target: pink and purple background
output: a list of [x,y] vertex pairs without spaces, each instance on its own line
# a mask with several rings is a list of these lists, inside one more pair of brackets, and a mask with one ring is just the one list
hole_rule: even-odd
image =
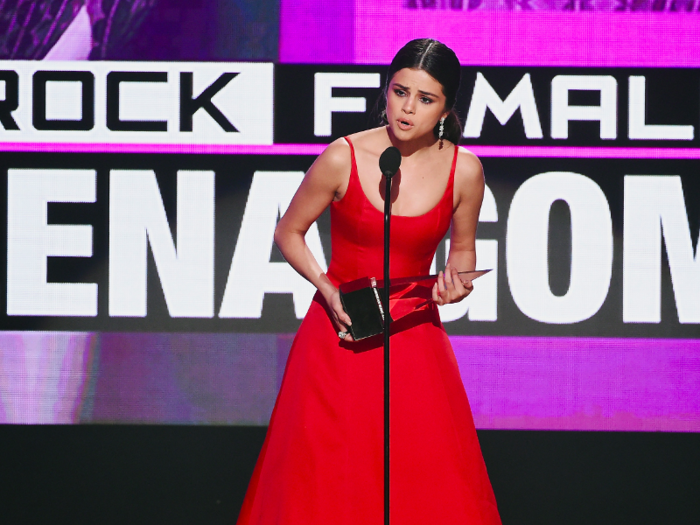
[[[256,334],[5,332],[0,333],[0,421],[10,423],[126,423],[267,425],[294,334]],[[628,431],[700,431],[700,340],[658,339],[451,336],[451,339],[478,429],[528,429]]]
[[[221,334],[46,332],[0,332],[0,423],[98,423],[267,424],[278,389],[293,334]],[[432,36],[454,48],[464,65],[505,66],[638,67],[700,67],[700,16],[696,13],[639,12],[590,12],[423,9],[405,9],[403,0],[282,0],[280,6],[279,61],[288,64],[388,64],[399,46],[412,38]],[[700,339],[570,338],[560,337],[451,336],[453,346],[478,428],[505,429],[670,431],[700,432]],[[657,148],[505,147],[482,145],[471,148],[478,155],[502,157],[645,158],[700,158],[700,149]],[[281,144],[269,146],[168,146],[172,152],[287,155],[321,153],[322,144]],[[5,144],[1,149],[23,151],[142,153],[155,150],[149,145],[41,144]]]
[[442,41],[454,50],[463,65],[502,66],[643,67],[696,67],[700,65],[700,22],[698,12],[659,12],[655,11],[617,12],[612,4],[605,10],[567,11],[551,9],[535,10],[507,10],[507,1],[493,5],[493,9],[459,10],[448,8],[448,2],[437,1],[435,9],[409,9],[406,0],[331,0],[322,2],[315,0],[282,0],[280,6],[279,58],[282,63],[359,64],[389,64],[399,46],[411,39],[429,37]]

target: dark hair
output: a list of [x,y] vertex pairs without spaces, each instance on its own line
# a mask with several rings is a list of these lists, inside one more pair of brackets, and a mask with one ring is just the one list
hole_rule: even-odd
[[[382,103],[386,103],[386,96],[391,80],[397,71],[407,68],[425,71],[442,85],[443,94],[446,96],[445,109],[450,112],[445,121],[444,130],[444,138],[456,144],[460,141],[462,133],[460,121],[454,107],[461,78],[461,67],[457,56],[449,47],[434,39],[425,38],[410,41],[399,50],[393,59],[389,67]],[[386,109],[381,114],[382,121],[386,125]],[[438,137],[439,122],[434,129],[435,136]]]

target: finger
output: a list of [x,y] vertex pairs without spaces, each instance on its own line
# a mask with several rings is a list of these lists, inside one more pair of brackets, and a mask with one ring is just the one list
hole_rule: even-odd
[[346,328],[342,323],[337,317],[335,314],[333,317],[333,323],[334,327],[337,332],[344,331],[346,331]]
[[461,288],[463,284],[460,278],[459,279],[459,274],[457,270],[455,268],[451,268],[450,271],[451,279],[452,283],[456,290],[461,292]]
[[472,292],[474,288],[473,284],[471,280],[469,280],[462,283],[464,288],[467,293],[468,294]]
[[343,311],[344,312],[337,312],[336,314],[338,318],[339,323],[341,323],[346,327],[350,327],[352,323],[350,318],[347,314],[347,313]]
[[432,298],[435,303],[440,304],[441,299],[438,293],[438,283],[436,282],[433,287],[432,290]]
[[[345,327],[341,327],[338,331],[338,338],[339,338],[341,342],[353,342],[354,340],[351,334]],[[341,332],[344,332],[345,336],[341,337]]]
[[344,322],[340,319],[338,313],[333,309],[330,313],[331,320],[333,325],[336,332],[347,331],[348,329]]
[[450,267],[449,266],[445,268],[444,274],[445,286],[446,288],[450,288],[454,287],[454,282],[452,271]]
[[337,332],[344,332],[346,333],[345,337],[340,338],[344,341],[353,341],[353,339],[349,332],[348,328],[351,324],[349,316],[343,311],[343,317],[341,320],[339,313],[334,310],[333,313],[333,321],[335,328]]
[[437,281],[438,289],[440,296],[443,296],[444,293],[446,288],[445,287],[444,275],[442,271],[440,272],[439,272]]
[[338,322],[346,326],[350,326],[352,324],[351,319],[343,307],[339,297],[333,299],[332,309]]

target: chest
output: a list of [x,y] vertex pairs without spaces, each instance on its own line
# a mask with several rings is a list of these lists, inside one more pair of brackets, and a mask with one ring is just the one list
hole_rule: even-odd
[[[392,215],[411,217],[423,215],[437,206],[445,196],[450,180],[451,163],[439,158],[439,161],[425,162],[405,162],[392,180],[391,200],[392,204]],[[384,207],[385,181],[378,169],[377,165],[370,160],[358,159],[357,166],[357,180],[367,201],[378,210],[383,211]]]

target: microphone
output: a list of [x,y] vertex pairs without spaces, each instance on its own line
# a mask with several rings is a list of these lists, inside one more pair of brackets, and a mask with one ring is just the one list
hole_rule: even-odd
[[379,164],[380,170],[387,179],[391,179],[399,169],[402,159],[400,151],[396,147],[390,146],[380,155]]

